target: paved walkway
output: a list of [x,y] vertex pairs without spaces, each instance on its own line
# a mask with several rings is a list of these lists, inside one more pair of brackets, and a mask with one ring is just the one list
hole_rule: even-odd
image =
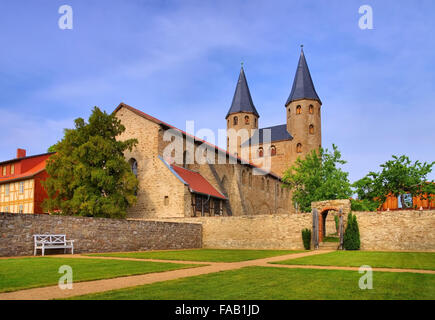
[[[61,290],[57,285],[53,286],[23,290],[6,293],[0,293],[0,300],[41,300],[58,299],[113,290],[171,280],[223,271],[230,270],[234,270],[250,266],[272,267],[296,269],[348,270],[353,271],[359,271],[358,267],[319,266],[309,265],[291,265],[271,264],[269,263],[274,262],[321,254],[325,254],[333,251],[324,250],[290,254],[247,261],[226,263],[227,262],[212,262],[182,261],[151,259],[120,258],[114,257],[98,257],[75,255],[61,255],[57,257],[66,258],[79,258],[120,260],[145,261],[187,264],[206,264],[205,266],[187,269],[184,269],[139,275],[100,280],[81,282],[74,283],[72,290]],[[435,274],[435,271],[429,270],[405,269],[381,268],[373,268],[373,271],[392,272],[405,272]]]

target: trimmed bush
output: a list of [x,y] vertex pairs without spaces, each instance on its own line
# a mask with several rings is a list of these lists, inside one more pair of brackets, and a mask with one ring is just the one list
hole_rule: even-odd
[[359,250],[360,248],[360,236],[358,224],[356,216],[349,212],[346,229],[344,235],[343,241],[344,249],[347,250]]
[[304,246],[304,247],[306,250],[310,250],[311,244],[311,230],[306,228],[302,230],[302,238]]

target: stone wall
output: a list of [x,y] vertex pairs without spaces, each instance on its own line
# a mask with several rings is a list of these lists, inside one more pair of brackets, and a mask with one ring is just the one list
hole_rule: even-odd
[[400,210],[402,211],[362,212],[353,212],[357,217],[360,232],[361,246],[361,250],[406,250],[410,251],[415,250],[424,250],[435,251],[435,210],[413,211],[415,210]]
[[103,252],[154,250],[200,248],[202,247],[202,228],[200,224],[156,221],[140,221],[113,219],[78,217],[41,215],[6,214],[0,212],[0,256],[10,256],[33,255],[33,234],[66,234],[67,239],[76,240],[74,247],[76,253]]
[[208,217],[188,218],[180,219],[184,222],[198,222],[202,223],[203,229],[203,248],[254,249],[303,249],[301,234],[303,228],[311,228],[312,224],[312,216],[309,214],[286,214],[264,215],[224,217]]
[[[312,216],[310,212],[301,214],[287,214],[222,217],[204,217],[179,219],[170,221],[196,222],[203,224],[203,247],[210,248],[255,249],[303,249],[301,234],[303,228],[312,229]],[[368,250],[428,251],[435,251],[435,210],[419,211],[365,212],[356,212],[361,238],[361,250]],[[331,219],[330,228],[335,228],[335,224]]]

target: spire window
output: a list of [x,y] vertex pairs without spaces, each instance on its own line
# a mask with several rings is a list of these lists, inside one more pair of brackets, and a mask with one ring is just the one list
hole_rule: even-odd
[[302,144],[300,143],[298,143],[296,148],[296,152],[298,153],[302,153]]
[[315,106],[311,105],[309,107],[309,112],[310,114],[314,114],[314,107]]
[[314,134],[314,125],[311,124],[309,127],[309,132],[310,134]]
[[246,115],[244,118],[245,122],[245,125],[249,125],[250,121],[249,116]]
[[233,125],[237,125],[238,123],[238,118],[236,115],[233,119]]
[[299,104],[296,108],[296,114],[301,114],[302,112],[302,108]]

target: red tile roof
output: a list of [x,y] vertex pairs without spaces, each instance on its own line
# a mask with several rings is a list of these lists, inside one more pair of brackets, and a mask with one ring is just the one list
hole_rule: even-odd
[[247,165],[265,173],[277,179],[281,180],[280,176],[272,172],[268,172],[254,164],[244,159],[243,160],[238,156],[232,155],[227,151],[204,140],[190,134],[167,123],[164,122],[141,111],[122,102],[118,106],[113,112],[114,114],[118,111],[123,107],[142,117],[151,121],[157,124],[162,125],[180,132],[185,136],[188,136],[194,138],[194,140],[208,145],[220,152],[224,152],[230,157],[236,158],[239,162],[244,163]]
[[226,197],[213,187],[200,173],[189,170],[175,165],[171,165],[171,167],[189,186],[192,192],[202,194],[209,195],[213,197],[222,199],[226,199]]
[[[20,164],[22,168],[26,168],[24,172],[21,172],[16,174],[4,176],[0,176],[0,184],[21,180],[33,177],[39,173],[45,170],[46,164],[46,160],[53,154],[51,153],[44,154],[35,156],[30,156],[28,157],[5,161],[0,164],[5,164],[7,163],[17,165],[15,164]],[[18,169],[18,166],[15,167]]]

